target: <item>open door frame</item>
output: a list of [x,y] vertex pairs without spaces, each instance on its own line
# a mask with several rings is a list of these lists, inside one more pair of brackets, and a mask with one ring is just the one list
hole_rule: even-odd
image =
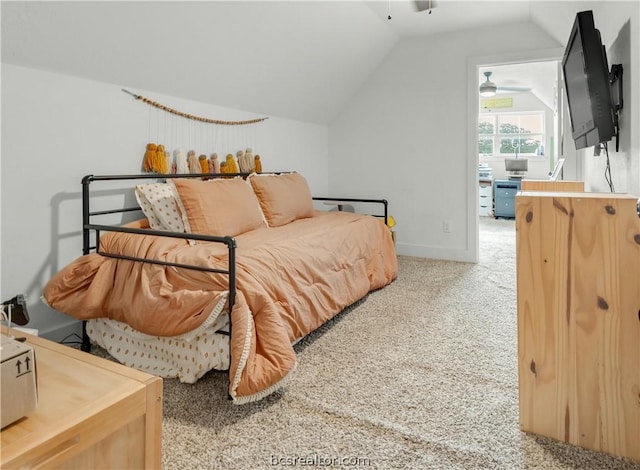
[[467,206],[468,231],[467,236],[467,252],[472,260],[477,263],[479,259],[479,188],[477,179],[478,153],[477,127],[479,94],[478,89],[478,76],[480,67],[518,63],[557,60],[561,60],[564,52],[564,48],[545,49],[485,56],[470,57],[467,62],[468,76],[468,102],[467,141],[468,145],[467,184],[468,191]]

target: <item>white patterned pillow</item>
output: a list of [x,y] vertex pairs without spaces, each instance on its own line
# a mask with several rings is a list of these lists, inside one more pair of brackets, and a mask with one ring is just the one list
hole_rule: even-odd
[[171,188],[165,183],[153,183],[151,184],[141,184],[136,186],[135,193],[136,198],[143,212],[149,221],[149,225],[151,229],[185,233],[185,227],[182,220],[182,216]]

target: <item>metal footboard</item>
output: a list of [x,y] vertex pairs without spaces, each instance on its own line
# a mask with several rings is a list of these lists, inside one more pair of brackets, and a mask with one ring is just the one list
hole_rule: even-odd
[[[234,238],[191,233],[173,232],[91,223],[92,217],[104,215],[141,211],[139,206],[118,209],[98,211],[91,211],[90,204],[91,197],[90,184],[97,181],[112,181],[150,179],[189,178],[210,178],[236,176],[248,176],[248,174],[213,174],[209,175],[197,174],[181,174],[169,175],[142,174],[138,175],[109,175],[101,176],[87,175],[82,179],[83,235],[83,255],[89,254],[93,251],[103,256],[146,263],[190,269],[198,271],[218,273],[228,275],[229,279],[228,309],[229,313],[229,332],[220,330],[215,332],[230,336],[232,327],[231,318],[231,312],[235,301],[236,289],[236,243]],[[100,232],[118,232],[195,240],[226,244],[228,251],[228,269],[209,268],[200,266],[169,262],[145,258],[125,256],[100,251]],[[90,351],[91,347],[90,339],[86,331],[86,321],[83,321],[82,336],[82,351]],[[95,245],[91,245],[91,231],[95,232]]]

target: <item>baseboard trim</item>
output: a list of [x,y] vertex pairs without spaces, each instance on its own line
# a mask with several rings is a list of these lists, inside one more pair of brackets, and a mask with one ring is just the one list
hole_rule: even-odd
[[396,248],[396,252],[400,255],[424,258],[438,259],[465,262],[476,262],[475,258],[471,252],[467,250],[445,248],[405,243],[397,243]]

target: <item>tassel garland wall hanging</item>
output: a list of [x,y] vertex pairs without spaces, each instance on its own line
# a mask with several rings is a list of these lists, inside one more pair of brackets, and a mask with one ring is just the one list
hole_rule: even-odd
[[[259,154],[254,156],[256,125],[268,118],[261,118],[239,121],[230,121],[206,118],[182,112],[126,90],[121,89],[136,99],[150,105],[148,138],[141,171],[160,174],[206,174],[263,172]],[[227,156],[220,162],[218,151]]]

